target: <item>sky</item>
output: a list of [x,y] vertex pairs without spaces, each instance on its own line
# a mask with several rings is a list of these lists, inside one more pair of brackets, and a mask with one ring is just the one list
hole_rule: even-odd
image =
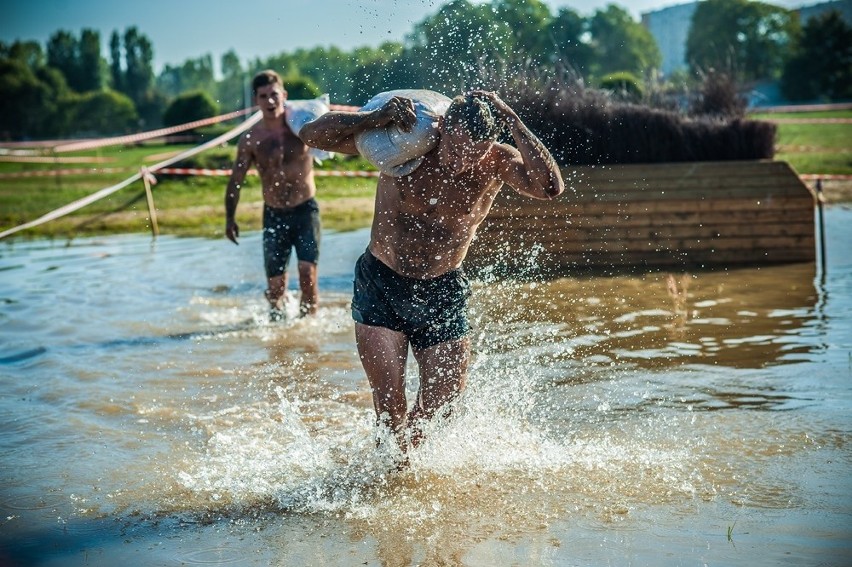
[[[233,48],[243,62],[301,48],[337,46],[345,50],[364,45],[377,46],[386,40],[402,41],[418,22],[435,13],[446,2],[442,0],[247,0],[243,1],[199,0],[147,0],[143,2],[126,2],[119,0],[0,0],[0,41],[11,43],[17,40],[36,40],[44,46],[54,31],[64,29],[78,35],[83,28],[99,30],[104,45],[102,53],[107,57],[109,37],[114,30],[121,32],[134,25],[151,40],[154,48],[154,69],[158,74],[166,64],[176,66],[191,58],[212,54],[217,71],[221,55]],[[567,5],[585,17],[613,2],[624,8],[638,21],[642,13],[686,2],[681,0],[545,0],[553,13]],[[789,7],[817,3],[799,0],[772,0],[773,4]]]

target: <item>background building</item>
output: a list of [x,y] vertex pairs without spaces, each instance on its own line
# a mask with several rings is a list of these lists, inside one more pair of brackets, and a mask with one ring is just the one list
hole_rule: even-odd
[[[689,67],[686,58],[686,45],[692,18],[699,2],[692,2],[673,6],[641,14],[642,22],[654,37],[662,54],[662,64],[661,71],[665,77],[678,70],[685,70]],[[801,24],[804,24],[811,18],[832,10],[838,11],[846,22],[852,25],[852,0],[832,0],[832,1],[795,8],[799,12]]]

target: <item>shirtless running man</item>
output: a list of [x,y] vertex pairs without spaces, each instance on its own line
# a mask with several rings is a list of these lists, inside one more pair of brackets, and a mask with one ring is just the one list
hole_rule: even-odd
[[253,78],[252,89],[255,103],[262,111],[262,120],[240,138],[236,160],[227,187],[225,201],[227,238],[238,245],[239,229],[235,216],[243,181],[252,163],[256,166],[261,179],[264,204],[263,217],[263,253],[268,286],[265,294],[270,306],[270,316],[274,321],[283,318],[283,299],[287,289],[287,271],[292,247],[296,250],[301,295],[300,314],[315,314],[318,304],[317,267],[321,227],[314,180],[313,161],[308,148],[290,129],[285,120],[285,102],[287,94],[277,73],[268,69],[259,73]]
[[[464,390],[470,356],[469,327],[466,310],[469,285],[461,267],[473,237],[504,183],[532,198],[551,199],[564,191],[562,176],[551,154],[504,101],[493,92],[477,91],[455,98],[439,124],[439,142],[414,172],[403,177],[379,176],[370,244],[356,264],[352,308],[359,354],[370,384],[378,421],[393,431],[402,450],[417,445],[423,435],[419,421],[450,413],[451,403]],[[330,112],[305,125],[299,134],[307,144],[325,150],[353,154],[357,153],[353,137],[360,132],[394,123],[409,132],[416,120],[411,100],[396,96],[374,112]],[[405,368],[410,344],[419,367],[420,387],[412,409],[408,412],[405,394]],[[511,133],[518,149],[495,141],[504,124]]]

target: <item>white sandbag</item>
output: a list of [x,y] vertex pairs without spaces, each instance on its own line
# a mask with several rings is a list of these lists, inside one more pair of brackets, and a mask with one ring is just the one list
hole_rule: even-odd
[[[324,94],[314,99],[300,100],[287,100],[285,103],[285,119],[288,126],[294,134],[298,136],[301,129],[305,124],[313,120],[326,113],[330,110],[329,103],[329,94]],[[310,148],[309,152],[317,163],[322,163],[323,160],[332,158],[335,154],[315,148]]]
[[359,133],[355,137],[355,143],[359,153],[384,173],[396,177],[410,174],[422,163],[424,155],[433,149],[437,144],[439,137],[437,126],[438,117],[444,115],[451,102],[450,98],[433,91],[417,89],[401,89],[379,93],[359,110],[370,111],[380,108],[394,96],[404,97],[412,100],[416,117],[416,123],[410,132],[405,132],[396,124]]

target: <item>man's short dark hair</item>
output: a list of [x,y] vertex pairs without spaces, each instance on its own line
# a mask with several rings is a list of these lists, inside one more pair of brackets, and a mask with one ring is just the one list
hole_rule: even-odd
[[271,69],[267,69],[259,72],[255,75],[252,81],[252,91],[253,95],[256,95],[259,88],[269,85],[277,84],[282,85],[283,90],[283,84],[278,73]]
[[452,101],[445,115],[444,119],[448,126],[461,126],[471,137],[474,142],[486,140],[492,141],[497,139],[502,128],[500,124],[495,118],[490,106],[486,100],[471,94],[456,96]]

